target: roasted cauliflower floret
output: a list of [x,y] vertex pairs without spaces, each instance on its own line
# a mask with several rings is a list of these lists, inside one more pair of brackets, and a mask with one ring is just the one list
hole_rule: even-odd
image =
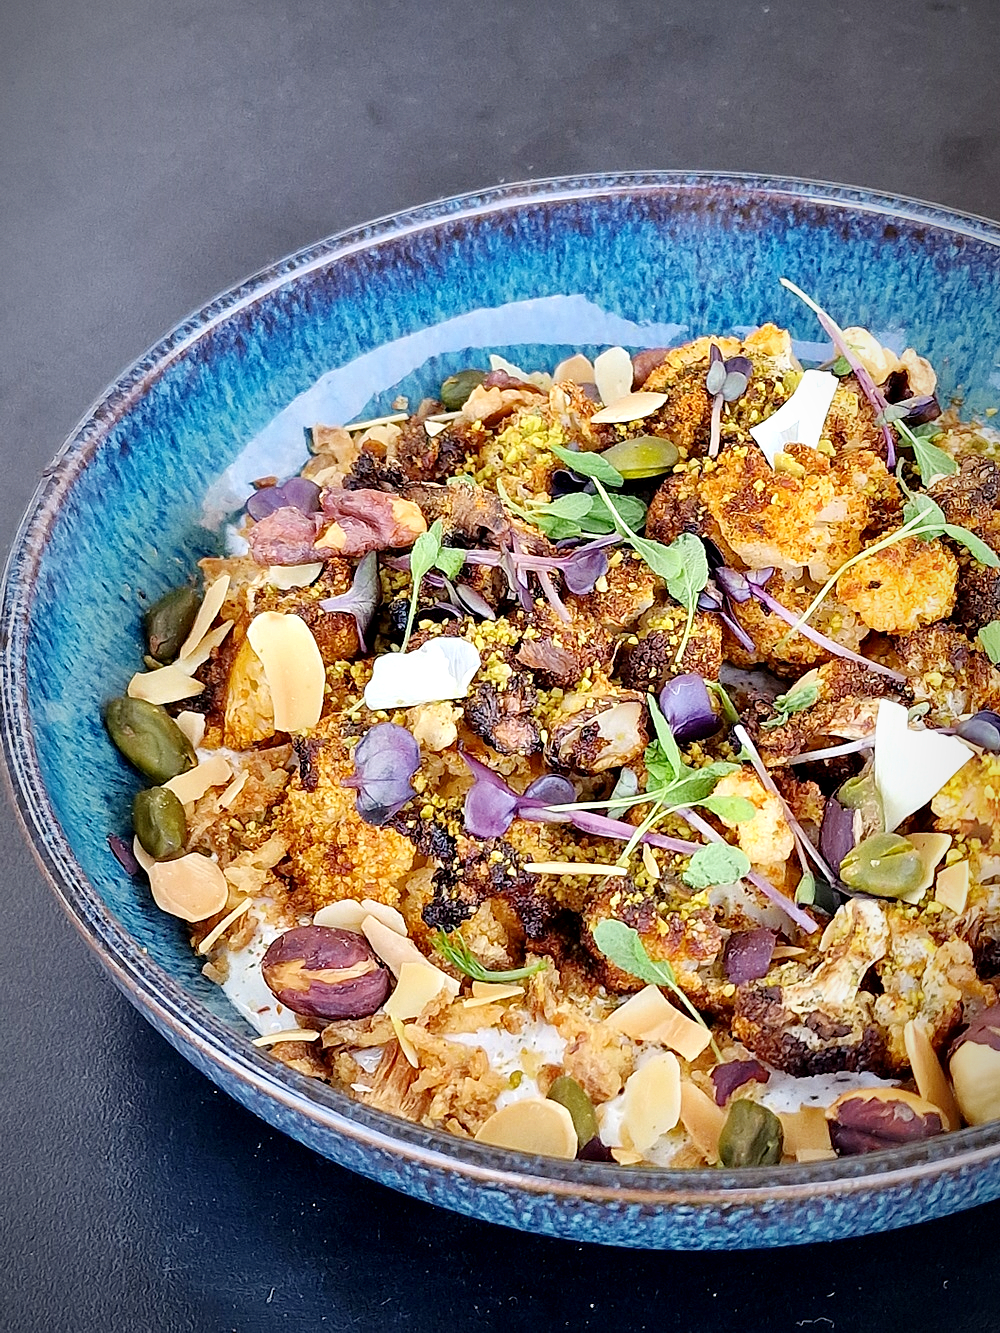
[[724,449],[713,467],[706,463],[700,488],[701,498],[720,527],[724,539],[749,569],[772,567],[792,573],[807,567],[812,578],[825,579],[861,549],[863,533],[869,526],[888,477],[883,461],[872,451],[858,450],[830,460],[818,451],[793,443],[786,449],[795,466],[795,472],[773,470],[755,444]]
[[717,680],[723,659],[723,634],[721,621],[716,616],[702,612],[696,612],[683,654],[677,659],[687,620],[686,612],[676,604],[654,608],[643,616],[636,635],[638,642],[627,644],[621,663],[621,678],[628,687],[647,692],[658,692],[669,678],[681,673],[694,672],[709,680]]
[[[801,668],[827,662],[832,656],[827,649],[798,632],[791,633],[789,623],[765,607],[755,597],[730,607],[732,616],[753,641],[755,647],[749,651],[725,628],[723,632],[724,655],[735,664],[747,666],[765,662],[780,675],[790,675],[789,668]],[[845,648],[857,653],[869,630],[854,613],[829,595],[809,620],[812,627]],[[776,571],[764,585],[765,591],[790,613],[801,614],[807,609],[818,589],[810,583]]]
[[644,697],[637,692],[609,688],[566,695],[559,708],[548,720],[549,738],[546,751],[550,761],[561,768],[592,774],[627,765],[640,757],[649,742]]
[[894,654],[886,659],[889,665],[896,666],[907,675],[915,702],[930,702],[932,706],[928,719],[938,724],[951,724],[960,716],[985,708],[996,709],[1000,703],[1000,671],[990,663],[989,659],[962,634],[946,625],[936,624],[918,630],[896,641]]
[[836,584],[836,596],[872,629],[883,633],[904,634],[947,617],[953,609],[959,564],[950,550],[939,540],[926,541],[911,536],[866,557],[841,575]]
[[634,625],[644,614],[652,609],[663,592],[663,582],[637,553],[621,552],[611,555],[607,574],[599,580],[591,593],[579,597],[569,594],[564,599],[569,610],[596,617],[607,628],[620,632]]
[[754,865],[766,873],[769,868],[777,868],[783,872],[784,864],[793,853],[795,846],[794,838],[779,799],[765,789],[759,778],[747,766],[721,777],[712,794],[717,797],[740,797],[750,802],[756,812],[753,818],[736,824],[723,820],[727,827],[735,829],[738,843]]
[[935,827],[942,831],[951,832],[961,837],[978,839],[984,848],[1000,852],[1000,757],[983,754],[973,757],[951,778],[931,800],[931,810],[935,818]]

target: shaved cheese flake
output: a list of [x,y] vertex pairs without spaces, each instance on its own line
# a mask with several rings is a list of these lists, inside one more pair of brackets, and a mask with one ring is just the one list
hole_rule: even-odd
[[201,798],[211,787],[226,785],[232,777],[232,770],[229,762],[223,755],[214,755],[199,763],[193,768],[168,780],[163,785],[173,792],[183,804],[193,803]]
[[412,941],[369,914],[362,922],[362,931],[375,952],[399,979],[403,966],[407,963],[415,963],[431,969],[441,978],[440,989],[446,989],[454,999],[461,987],[459,983],[429,962]]
[[578,353],[559,363],[553,372],[553,378],[556,383],[564,383],[568,382],[583,385],[596,383],[595,370],[594,364],[583,354]]
[[593,366],[593,376],[603,404],[608,405],[617,403],[631,394],[634,375],[631,357],[624,347],[617,346],[609,348],[596,357]]
[[264,580],[270,585],[280,590],[288,590],[307,586],[315,582],[324,569],[323,562],[312,562],[304,564],[289,566],[269,566]]
[[136,673],[129,682],[127,689],[128,696],[161,706],[200,694],[205,688],[204,684],[192,679],[190,675],[176,665],[168,665],[153,671]]
[[368,898],[361,901],[345,899],[329,904],[315,912],[312,924],[348,930],[361,934],[364,920],[370,916],[403,937],[408,935],[405,921],[401,913],[392,907]]
[[641,391],[626,395],[600,410],[591,417],[591,424],[611,424],[624,423],[643,419],[655,412],[667,402],[667,394],[653,392]]
[[396,987],[383,1007],[385,1013],[400,1020],[417,1019],[425,1007],[438,997],[444,988],[443,983],[448,979],[438,969],[427,963],[406,962],[401,967]]
[[277,1044],[292,1041],[303,1041],[308,1042],[318,1040],[322,1034],[317,1030],[302,1028],[293,1028],[265,1034],[253,1039],[251,1044],[256,1047],[266,1047]]
[[904,1028],[904,1045],[919,1095],[941,1111],[947,1130],[957,1130],[961,1124],[961,1115],[951,1087],[928,1035],[926,1028],[919,1020],[909,1019]]
[[228,809],[234,802],[243,789],[249,777],[249,770],[243,770],[232,781],[218,799],[218,803],[221,808]]
[[553,861],[551,862],[529,862],[523,864],[522,869],[529,873],[538,874],[567,875],[581,875],[585,876],[596,875],[613,877],[627,875],[627,869],[617,865],[563,861]]
[[934,881],[936,869],[950,848],[953,839],[950,834],[930,832],[909,834],[908,839],[920,856],[923,872],[922,880],[908,893],[899,895],[899,900],[911,904],[919,903]]
[[497,1111],[484,1122],[475,1135],[477,1141],[499,1147],[566,1160],[575,1160],[578,1148],[578,1139],[571,1114],[564,1106],[552,1100],[540,1098],[525,1098],[511,1103]]
[[170,861],[154,862],[148,871],[153,898],[160,909],[185,921],[194,922],[202,921],[222,910],[228,900],[229,887],[223,872],[216,862],[196,851]]
[[198,945],[198,953],[203,955],[208,953],[229,927],[247,912],[252,905],[253,899],[247,898],[240,903],[210,931]]
[[680,1089],[680,1121],[695,1145],[710,1164],[715,1164],[719,1159],[718,1149],[720,1136],[727,1117],[727,1112],[693,1082],[684,1079]]
[[180,650],[178,657],[182,658],[190,655],[199,644],[215,620],[227,597],[231,581],[230,574],[223,574],[206,587],[203,599],[192,627]]
[[820,441],[823,429],[839,380],[832,373],[806,369],[798,386],[790,398],[777,411],[749,431],[773,469],[776,455],[785,451],[786,444],[797,443],[815,449]]
[[264,611],[253,618],[247,632],[247,639],[260,661],[272,697],[275,730],[294,733],[316,726],[322,710],[325,681],[325,670],[321,654],[310,629],[298,615]]
[[206,719],[204,714],[188,710],[180,712],[176,717],[175,721],[194,749],[198,749],[204,738],[206,727]]
[[207,632],[196,647],[187,655],[176,660],[175,665],[181,670],[191,675],[209,659],[213,650],[221,645],[233,626],[233,622],[226,621]]
[[397,1041],[404,1056],[410,1065],[414,1068],[418,1067],[419,1062],[416,1050],[405,1032],[403,1021],[395,1016],[389,1016],[392,1024]]
[[626,1082],[623,1095],[622,1132],[628,1146],[641,1153],[647,1152],[661,1136],[675,1127],[680,1116],[681,1094],[680,1068],[676,1056],[668,1051],[654,1056],[633,1073]]
[[374,659],[372,676],[364,690],[364,704],[373,711],[410,707],[465,697],[472,680],[483,664],[481,655],[473,645],[462,639],[442,638],[428,641],[412,652],[384,654]]
[[902,705],[880,698],[876,717],[874,759],[875,782],[884,805],[886,830],[891,833],[908,816],[930,801],[941,789],[973,756],[973,752],[960,739],[934,731],[910,729],[907,723],[907,709]]
[[937,876],[935,892],[935,900],[947,907],[957,914],[964,912],[967,904],[970,881],[970,865],[967,859],[941,869]]

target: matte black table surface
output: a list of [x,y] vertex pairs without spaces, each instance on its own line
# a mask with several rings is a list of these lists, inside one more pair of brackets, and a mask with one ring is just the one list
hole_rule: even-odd
[[[717,168],[841,180],[1000,217],[997,6],[989,0],[825,0],[653,0],[557,3],[271,0],[5,0],[0,31],[0,526],[5,549],[42,469],[102,387],[182,316],[264,264],[348,225],[444,195],[520,178],[624,168]],[[580,1246],[492,1228],[397,1196],[318,1158],[248,1115],[178,1057],[112,988],[59,908],[25,847],[8,802],[0,808],[3,902],[0,936],[0,1327],[18,1333],[447,1329],[862,1330],[962,1333],[1000,1328],[1000,1204],[889,1235],[798,1250],[728,1255],[652,1254]]]

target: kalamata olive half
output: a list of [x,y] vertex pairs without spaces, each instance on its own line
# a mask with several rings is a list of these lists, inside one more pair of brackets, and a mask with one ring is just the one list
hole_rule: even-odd
[[390,974],[373,953],[363,936],[348,930],[313,925],[293,928],[280,936],[270,945],[261,962],[263,979],[279,1002],[298,1014],[321,1019],[350,1019],[366,1017],[376,1012],[388,996],[392,987]]

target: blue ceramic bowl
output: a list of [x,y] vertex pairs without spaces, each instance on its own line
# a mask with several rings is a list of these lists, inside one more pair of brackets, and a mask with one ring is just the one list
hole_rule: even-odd
[[140,592],[152,599],[187,575],[196,557],[218,549],[217,521],[244,498],[255,475],[293,472],[305,458],[303,426],[380,414],[400,392],[417,401],[447,375],[495,350],[529,366],[551,366],[572,349],[655,346],[775,320],[806,342],[820,337],[812,316],[777,284],[787,274],[842,320],[916,346],[938,367],[946,393],[961,387],[972,412],[1000,399],[1000,226],[919,203],[840,187],[739,176],[649,174],[538,182],[445,201],[334,237],[261,273],[184,321],[103,395],[49,468],[14,543],[3,595],[2,737],[19,814],[46,876],[115,983],[172,1045],[244,1106],[330,1159],[414,1196],[494,1222],[574,1239],[652,1248],[755,1247],[813,1241],[893,1228],[1000,1196],[1000,1125],[970,1129],[899,1151],[817,1165],[740,1172],[639,1170],[519,1156],[400,1122],[291,1072],[250,1045],[251,1033],[199,970],[178,923],[154,909],[106,850],[106,833],[126,830],[135,780],[104,737],[101,701],[122,691],[136,661]]

